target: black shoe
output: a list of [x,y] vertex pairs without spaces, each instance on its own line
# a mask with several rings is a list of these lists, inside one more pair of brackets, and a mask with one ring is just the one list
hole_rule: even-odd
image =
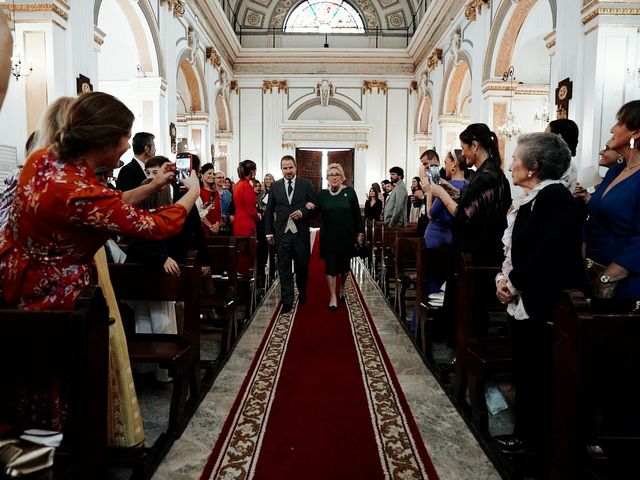
[[338,299],[340,301],[344,301],[345,299],[345,295],[342,291],[340,294],[339,292]]
[[494,440],[501,449],[506,452],[517,452],[526,450],[527,446],[526,446],[525,442],[518,437],[514,435],[499,435],[494,437]]
[[336,311],[338,307],[336,306],[338,305],[335,305],[329,304],[329,310],[332,311]]
[[283,304],[281,310],[280,314],[286,314],[291,312],[293,308],[293,305],[291,304]]

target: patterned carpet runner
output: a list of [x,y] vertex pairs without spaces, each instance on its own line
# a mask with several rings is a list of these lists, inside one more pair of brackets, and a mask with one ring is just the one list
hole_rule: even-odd
[[324,264],[319,258],[316,241],[309,269],[308,302],[303,305],[297,303],[290,314],[280,314],[278,307],[200,479],[319,479],[327,480],[348,479],[438,479],[437,475],[423,443],[398,382],[353,275],[347,279],[346,298],[335,312],[328,311],[328,291],[324,274]]

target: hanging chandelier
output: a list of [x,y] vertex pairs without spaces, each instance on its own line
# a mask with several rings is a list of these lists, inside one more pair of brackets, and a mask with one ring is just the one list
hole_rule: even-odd
[[509,111],[506,117],[505,123],[497,127],[498,133],[510,139],[520,134],[522,130],[521,126],[516,121],[515,116],[512,111],[512,104],[514,88],[514,83],[516,79],[514,67],[510,66],[508,71],[503,74],[502,81],[510,83],[509,90],[510,94],[509,99]]

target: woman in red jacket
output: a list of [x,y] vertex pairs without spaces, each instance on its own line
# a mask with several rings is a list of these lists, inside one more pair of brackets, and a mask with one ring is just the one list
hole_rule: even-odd
[[252,182],[255,178],[256,172],[256,164],[251,160],[243,160],[238,167],[238,175],[240,179],[234,187],[233,191],[233,195],[236,211],[233,226],[233,232],[234,236],[250,236],[255,234],[256,226],[258,219],[258,214],[256,206],[257,202],[257,197]]
[[[253,181],[256,175],[256,164],[251,160],[243,160],[238,167],[238,175],[240,179],[233,187],[233,196],[235,207],[235,217],[233,225],[233,234],[237,237],[255,235],[258,218],[257,206],[257,196],[253,187]],[[239,257],[237,266],[239,275],[248,273],[254,260],[246,256]]]

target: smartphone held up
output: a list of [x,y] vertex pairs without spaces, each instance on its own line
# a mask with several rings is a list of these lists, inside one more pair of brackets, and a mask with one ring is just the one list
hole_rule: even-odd
[[429,177],[434,184],[440,184],[440,180],[441,180],[439,168],[438,166],[430,165],[427,171],[428,178]]
[[179,180],[187,178],[190,176],[192,168],[192,154],[185,152],[181,152],[176,155],[176,178]]

